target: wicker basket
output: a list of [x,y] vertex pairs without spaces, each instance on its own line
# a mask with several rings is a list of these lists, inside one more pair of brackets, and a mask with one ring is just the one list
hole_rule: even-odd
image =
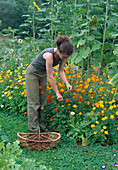
[[36,133],[17,133],[17,138],[20,142],[20,145],[23,147],[28,148],[26,149],[39,150],[37,151],[43,150],[52,149],[52,148],[57,146],[60,141],[61,135],[59,133],[53,132],[49,132],[47,133],[38,133],[40,134]]

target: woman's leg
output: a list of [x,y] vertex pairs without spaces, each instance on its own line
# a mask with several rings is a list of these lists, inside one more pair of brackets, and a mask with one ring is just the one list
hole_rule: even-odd
[[40,107],[39,89],[39,81],[37,75],[35,74],[34,73],[35,70],[34,70],[33,66],[30,65],[27,69],[26,74],[26,82],[27,98],[27,104],[28,120],[28,129],[32,131],[38,130],[39,128],[39,114],[38,110]]
[[47,75],[46,74],[41,76],[43,77],[41,78],[39,83],[41,87],[40,92],[39,90],[40,102],[41,107],[39,109],[39,125],[41,129],[46,129],[46,127],[44,121],[44,107],[47,102]]

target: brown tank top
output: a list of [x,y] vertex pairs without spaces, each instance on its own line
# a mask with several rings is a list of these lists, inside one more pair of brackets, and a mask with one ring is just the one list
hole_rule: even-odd
[[61,59],[60,59],[57,61],[54,56],[54,48],[56,47],[51,47],[53,48],[49,48],[45,49],[41,52],[39,54],[33,61],[31,64],[37,69],[41,72],[46,72],[46,61],[43,57],[43,54],[46,52],[48,52],[52,54],[53,56],[53,67],[57,65],[61,62]]

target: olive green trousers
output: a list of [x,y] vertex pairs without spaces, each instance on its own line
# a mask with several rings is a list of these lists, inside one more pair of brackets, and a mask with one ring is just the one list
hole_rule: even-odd
[[27,68],[25,77],[26,81],[27,100],[27,104],[28,122],[28,129],[32,131],[38,130],[39,129],[39,125],[42,129],[44,129],[46,128],[44,122],[44,115],[43,117],[44,110],[41,108],[44,107],[47,101],[47,76],[46,72],[39,72],[34,66],[30,64]]

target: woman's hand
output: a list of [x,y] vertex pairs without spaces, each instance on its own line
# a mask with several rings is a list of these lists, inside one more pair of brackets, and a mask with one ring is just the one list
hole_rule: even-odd
[[65,86],[67,86],[67,92],[71,91],[72,89],[72,87],[69,83]]
[[57,95],[57,100],[59,101],[63,101],[64,100],[60,93],[55,95]]

